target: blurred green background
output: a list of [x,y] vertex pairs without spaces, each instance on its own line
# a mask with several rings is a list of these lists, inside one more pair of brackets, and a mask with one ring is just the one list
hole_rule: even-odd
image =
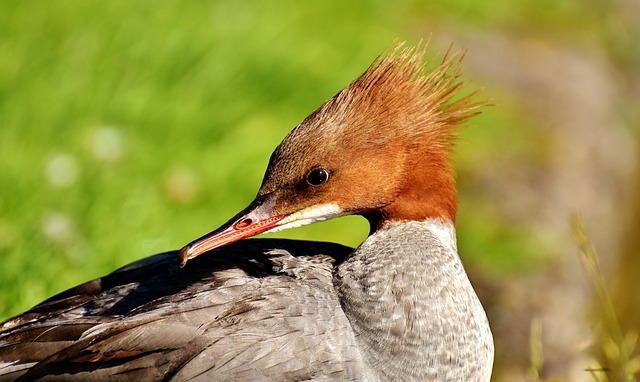
[[[496,380],[531,379],[528,332],[534,319],[542,319],[547,359],[545,374],[575,380],[594,380],[583,370],[591,365],[588,328],[596,315],[585,314],[585,326],[577,324],[590,305],[588,282],[581,271],[566,223],[571,212],[583,215],[595,243],[607,254],[603,264],[614,275],[630,234],[637,158],[638,27],[631,19],[640,9],[636,1],[595,0],[482,2],[465,0],[437,1],[279,1],[6,1],[0,4],[0,320],[19,313],[51,295],[140,258],[179,247],[223,223],[251,200],[258,188],[270,154],[285,134],[308,114],[364,71],[374,58],[404,40],[412,45],[431,38],[429,56],[438,59],[450,46],[469,49],[464,72],[472,87],[485,87],[484,98],[497,104],[469,123],[455,155],[461,196],[458,225],[460,252],[488,310],[498,342]],[[281,233],[278,237],[334,241],[355,246],[368,234],[365,219],[351,217]],[[562,319],[576,337],[563,338]]]

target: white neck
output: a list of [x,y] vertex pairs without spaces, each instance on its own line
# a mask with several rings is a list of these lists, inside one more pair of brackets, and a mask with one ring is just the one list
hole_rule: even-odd
[[388,222],[368,238],[339,266],[334,280],[343,308],[364,351],[365,358],[382,379],[434,381],[489,381],[493,363],[493,341],[485,313],[468,279],[458,255],[454,227],[451,222],[442,222],[439,218],[422,221]]

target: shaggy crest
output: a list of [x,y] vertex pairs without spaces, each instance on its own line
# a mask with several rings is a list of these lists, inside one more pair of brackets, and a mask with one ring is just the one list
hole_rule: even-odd
[[[403,48],[403,44],[399,44],[385,57],[378,57],[361,76],[319,108],[289,134],[285,141],[302,134],[326,134],[345,139],[362,139],[362,135],[368,135],[367,140],[381,142],[397,139],[399,135],[412,139],[424,135],[434,145],[447,151],[451,149],[456,131],[460,124],[469,118],[480,113],[479,108],[486,103],[473,101],[480,91],[475,91],[459,99],[453,100],[466,86],[460,79],[460,71],[465,52],[460,50],[451,55],[446,55],[441,63],[431,72],[427,74],[427,65],[424,61],[426,47]],[[399,129],[397,126],[408,127]]]

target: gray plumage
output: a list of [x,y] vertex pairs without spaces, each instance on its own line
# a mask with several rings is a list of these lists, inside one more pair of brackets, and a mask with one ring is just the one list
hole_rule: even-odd
[[[216,250],[189,263],[185,269],[179,269],[173,252],[140,260],[109,275],[71,289],[2,324],[0,328],[0,380],[96,380],[173,380],[295,381],[299,380],[406,381],[488,381],[494,348],[486,318],[456,254],[452,226],[436,221],[391,224],[368,238],[355,252],[337,244],[280,240],[245,240]],[[20,371],[21,364],[30,367]]]

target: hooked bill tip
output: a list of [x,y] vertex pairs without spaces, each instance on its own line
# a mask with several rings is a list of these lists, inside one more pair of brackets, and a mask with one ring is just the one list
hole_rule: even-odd
[[190,258],[190,254],[189,254],[191,246],[192,245],[188,245],[184,247],[179,251],[178,256],[179,264],[180,268],[184,268],[185,267],[187,262]]

